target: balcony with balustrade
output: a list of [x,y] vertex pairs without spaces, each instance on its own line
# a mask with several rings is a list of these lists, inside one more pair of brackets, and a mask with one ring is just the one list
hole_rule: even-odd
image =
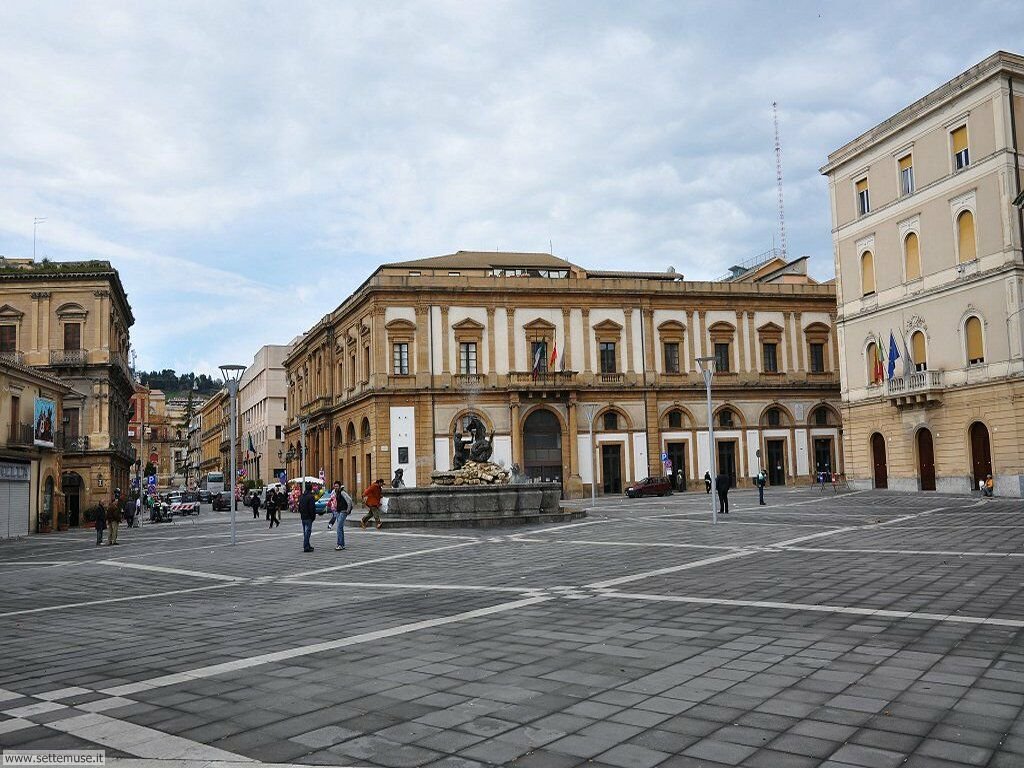
[[508,373],[508,382],[510,387],[515,389],[532,388],[559,389],[567,389],[576,387],[576,379],[577,375],[575,371],[513,371]]
[[51,349],[49,357],[51,366],[85,366],[88,362],[88,354],[87,350],[81,349]]
[[9,424],[7,443],[9,447],[25,448],[33,446],[33,425],[30,423],[18,423]]
[[944,389],[943,374],[942,370],[926,370],[912,373],[905,376],[895,377],[886,381],[885,388],[886,397],[890,400],[891,404],[899,408],[921,406],[925,407],[941,403]]
[[0,351],[0,363],[23,365],[24,363],[24,357],[22,352],[15,350],[9,350],[5,351]]

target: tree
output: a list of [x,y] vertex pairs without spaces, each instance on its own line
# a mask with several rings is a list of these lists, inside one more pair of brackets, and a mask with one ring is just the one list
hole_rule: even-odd
[[148,461],[147,462],[145,467],[144,476],[147,477],[155,476],[157,473],[156,467],[154,466],[152,462]]

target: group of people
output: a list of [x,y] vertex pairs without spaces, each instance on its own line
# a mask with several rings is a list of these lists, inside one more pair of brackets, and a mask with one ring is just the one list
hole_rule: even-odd
[[133,527],[137,509],[134,505],[125,502],[122,498],[120,489],[115,489],[112,500],[106,505],[101,501],[98,505],[94,526],[96,531],[96,546],[102,545],[104,531],[109,531],[107,539],[107,545],[118,545],[118,530],[123,519],[127,519],[128,526]]
[[[313,526],[318,515],[330,512],[328,530],[337,529],[335,551],[345,550],[345,522],[354,508],[354,501],[340,481],[335,481],[324,510],[318,512],[316,498],[310,485],[305,484],[298,501],[298,509],[303,531],[303,551],[308,553],[315,551],[310,542]],[[364,490],[361,495],[367,507],[367,511],[360,521],[360,526],[363,530],[372,519],[378,529],[382,528],[381,509],[383,502],[384,479],[377,479]],[[397,469],[391,487],[396,488],[405,487],[402,470]]]
[[[719,505],[719,511],[723,514],[729,514],[728,492],[732,484],[732,479],[729,475],[722,473],[717,474],[713,481],[709,471],[705,473],[704,480],[707,494],[710,494],[713,486],[718,497]],[[758,488],[759,500],[759,505],[765,506],[764,491],[767,484],[767,472],[762,468],[754,478],[754,485]]]

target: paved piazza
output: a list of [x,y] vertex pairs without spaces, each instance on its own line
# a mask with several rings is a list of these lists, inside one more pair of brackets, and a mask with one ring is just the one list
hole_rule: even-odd
[[293,516],[272,532],[240,512],[238,547],[228,548],[227,514],[207,512],[198,520],[121,531],[119,547],[95,548],[93,532],[81,531],[0,544],[0,745],[22,749],[104,748],[119,765],[202,766],[243,761],[312,765],[472,767],[486,765],[619,767],[984,766],[1006,768],[1024,765],[1024,506],[1018,501],[859,492],[834,495],[801,489],[768,493],[771,505],[760,509],[752,492],[733,492],[734,512],[712,527],[703,492],[649,500],[605,500],[581,523],[512,530],[363,531],[352,527],[343,553],[318,521],[314,554],[302,554],[299,522]]

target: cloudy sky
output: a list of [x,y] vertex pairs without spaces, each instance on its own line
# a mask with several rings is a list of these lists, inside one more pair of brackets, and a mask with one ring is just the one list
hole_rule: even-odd
[[715,278],[731,264],[771,248],[778,229],[771,101],[779,102],[789,253],[810,255],[815,276],[833,276],[826,182],[817,172],[829,152],[999,48],[1021,52],[1024,2],[860,2],[371,2],[5,2],[0,5],[0,255],[31,256],[33,217],[47,216],[38,233],[37,257],[109,259],[119,268],[138,321],[131,333],[140,367],[212,372],[220,362],[248,362],[263,343],[285,343],[342,301],[380,262],[437,255],[461,249],[548,250],[585,267],[674,268],[691,278]]

